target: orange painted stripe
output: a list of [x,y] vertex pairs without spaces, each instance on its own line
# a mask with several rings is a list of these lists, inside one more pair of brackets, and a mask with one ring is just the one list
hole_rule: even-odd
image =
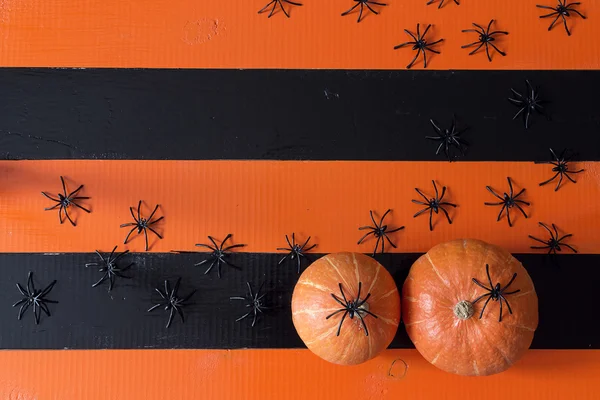
[[505,373],[485,378],[461,377],[446,373],[429,364],[414,350],[390,350],[362,365],[346,367],[329,364],[319,359],[307,350],[166,350],[160,351],[145,350],[141,351],[7,351],[0,353],[0,399],[116,400],[209,399],[343,399],[388,399],[407,398],[416,400],[437,398],[467,400],[484,398],[488,400],[521,399],[596,399],[600,388],[600,351],[529,351],[523,359]]
[[[586,0],[578,9],[589,18],[585,20],[575,16],[568,19],[573,33],[569,38],[559,22],[551,32],[546,31],[552,20],[538,18],[546,11],[536,8],[536,4],[556,5],[557,0],[520,1],[490,0],[484,1],[464,0],[459,7],[449,0],[440,11],[436,5],[426,6],[427,0],[389,1],[389,6],[378,8],[380,16],[368,15],[360,24],[356,23],[357,14],[341,17],[341,13],[355,4],[352,0],[304,1],[304,6],[291,8],[291,18],[287,18],[280,12],[268,19],[266,14],[256,13],[270,0],[193,2],[164,0],[142,1],[109,0],[92,2],[53,1],[51,6],[31,0],[3,2],[0,6],[0,45],[0,66],[208,68],[274,68],[403,69],[412,58],[413,52],[408,48],[394,51],[393,46],[411,39],[402,30],[415,30],[416,23],[434,24],[435,28],[427,37],[431,41],[441,38],[446,40],[438,47],[442,55],[430,54],[430,69],[598,69],[600,65],[600,47],[593,45],[593,38],[600,37],[600,27],[595,18],[600,12],[600,2]],[[471,27],[472,21],[485,26],[492,17],[499,22],[493,28],[509,31],[510,35],[499,38],[496,44],[507,53],[506,58],[494,53],[493,63],[488,62],[484,52],[470,57],[462,45],[478,40],[476,35],[460,32]]]
[[[579,163],[587,171],[577,176],[578,184],[568,182],[556,193],[553,185],[539,187],[538,183],[551,176],[551,166],[511,162],[456,163],[438,162],[338,162],[228,161],[61,161],[1,161],[0,252],[89,252],[95,249],[108,250],[125,239],[127,229],[118,226],[130,221],[129,208],[142,199],[146,202],[145,216],[157,202],[163,206],[158,214],[166,217],[159,227],[165,240],[153,240],[152,251],[193,250],[195,243],[205,243],[207,234],[222,238],[228,233],[233,233],[235,242],[249,244],[242,250],[249,252],[271,252],[285,244],[284,235],[294,231],[302,238],[312,234],[318,252],[351,251],[372,251],[374,239],[357,246],[357,241],[362,234],[357,227],[370,224],[369,209],[382,213],[390,207],[394,210],[387,223],[392,227],[404,225],[405,229],[391,236],[398,246],[397,252],[424,252],[437,243],[455,238],[472,237],[501,245],[513,252],[531,252],[529,234],[544,238],[547,234],[537,226],[538,221],[557,224],[562,232],[574,234],[570,241],[581,253],[600,253],[600,243],[597,239],[597,230],[600,223],[600,162]],[[73,212],[79,226],[59,225],[56,211],[43,211],[52,203],[40,194],[41,189],[56,194],[60,188],[59,174],[67,176],[70,190],[82,183],[86,185],[80,195],[93,197],[87,204],[94,210],[91,214]],[[410,201],[417,198],[415,186],[432,195],[431,178],[450,188],[446,199],[460,206],[451,214],[455,222],[450,226],[439,214],[434,232],[429,231],[427,214],[414,219],[412,215],[422,208]],[[496,200],[484,187],[491,184],[500,194],[507,189],[506,175],[513,178],[516,190],[527,188],[524,198],[533,204],[526,209],[531,218],[525,219],[513,210],[514,228],[509,228],[505,219],[495,222],[500,207],[485,206],[483,202]],[[136,236],[128,247],[133,251],[143,251],[143,239]]]

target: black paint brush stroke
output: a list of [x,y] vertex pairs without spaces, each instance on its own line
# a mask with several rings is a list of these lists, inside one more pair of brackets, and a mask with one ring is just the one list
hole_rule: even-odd
[[[0,282],[0,349],[86,349],[207,348],[218,349],[241,348],[304,348],[293,327],[290,308],[291,295],[298,277],[294,263],[277,266],[281,254],[234,253],[230,260],[240,266],[240,270],[227,270],[222,279],[203,274],[205,269],[193,266],[201,256],[186,254],[132,254],[125,262],[135,261],[136,265],[129,271],[133,279],[117,281],[109,294],[106,284],[92,289],[100,274],[94,269],[85,267],[85,263],[96,260],[93,253],[49,255],[29,253],[25,254],[0,254],[0,268],[2,275]],[[532,347],[540,349],[600,349],[600,320],[596,318],[598,306],[597,286],[600,281],[600,255],[559,255],[556,266],[547,255],[517,255],[533,277],[540,304],[540,323]],[[51,298],[61,303],[50,305],[51,317],[43,315],[40,324],[36,326],[31,315],[27,313],[21,321],[17,320],[18,309],[11,306],[20,296],[14,283],[25,281],[29,270],[34,272],[35,283],[41,286],[57,279]],[[170,328],[165,328],[167,314],[163,312],[146,312],[158,295],[153,290],[167,279],[173,280],[182,276],[181,293],[198,290],[185,310],[185,325],[176,315]],[[264,299],[273,309],[259,319],[253,329],[249,321],[234,322],[246,310],[240,302],[230,301],[228,297],[246,294],[246,280],[258,287],[264,279],[269,295]],[[419,254],[394,254],[377,257],[391,272],[400,289],[411,265]],[[412,348],[402,324],[391,348]]]
[[[452,114],[456,112],[458,128],[469,127],[462,137],[470,143],[465,161],[533,161],[549,159],[548,148],[560,149],[569,147],[579,151],[581,160],[600,161],[600,114],[597,107],[597,98],[600,91],[600,71],[364,71],[292,70],[148,70],[126,69],[19,69],[0,69],[0,89],[3,98],[0,110],[0,157],[15,159],[196,159],[369,160],[444,160],[443,152],[436,156],[437,143],[424,138],[434,134],[429,121],[430,117],[443,127],[450,125]],[[530,130],[525,130],[522,118],[512,119],[517,110],[508,100],[511,88],[523,91],[526,78],[538,87],[553,121],[546,121],[542,115],[532,115]]]

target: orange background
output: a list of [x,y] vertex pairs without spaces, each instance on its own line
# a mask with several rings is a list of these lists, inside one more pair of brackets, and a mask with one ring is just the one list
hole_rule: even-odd
[[0,397],[4,400],[56,400],[75,399],[96,400],[117,399],[164,400],[217,399],[221,400],[258,399],[341,399],[364,400],[387,399],[453,399],[476,400],[534,399],[557,400],[573,399],[582,400],[598,398],[598,377],[600,373],[600,351],[552,351],[532,350],[508,372],[489,377],[461,377],[445,373],[426,362],[415,350],[387,350],[380,356],[362,365],[347,367],[334,366],[319,359],[307,350],[143,350],[139,351],[47,351],[3,352],[0,356]]
[[[557,193],[552,183],[542,187],[537,184],[552,176],[551,165],[513,162],[366,162],[200,161],[8,161],[0,162],[0,189],[3,195],[0,210],[0,252],[77,252],[106,251],[123,242],[129,228],[119,228],[120,224],[133,221],[128,209],[144,199],[143,215],[147,217],[157,203],[162,205],[156,215],[166,217],[156,228],[165,235],[162,241],[149,234],[152,251],[193,250],[195,243],[207,243],[207,234],[220,239],[232,232],[234,242],[248,244],[241,250],[247,252],[273,252],[286,245],[284,235],[296,232],[299,241],[311,235],[317,252],[356,251],[371,252],[376,241],[372,238],[358,246],[357,241],[366,232],[357,230],[359,226],[372,225],[368,210],[373,209],[380,215],[391,207],[393,211],[384,222],[392,228],[404,225],[405,229],[390,236],[398,247],[394,252],[424,252],[439,242],[456,238],[473,237],[503,246],[512,252],[534,252],[529,246],[538,244],[527,238],[529,234],[542,239],[548,239],[548,233],[538,226],[539,221],[558,224],[560,234],[573,233],[573,237],[566,240],[582,253],[600,253],[600,242],[597,237],[600,215],[598,203],[589,199],[600,199],[600,162],[572,163],[570,168],[586,168],[584,173],[576,175],[577,185],[566,181]],[[69,192],[79,185],[86,184],[80,195],[93,198],[81,203],[93,209],[91,214],[71,211],[79,226],[73,228],[69,223],[59,224],[56,210],[43,211],[54,204],[39,193],[43,190],[55,196],[61,188],[60,175],[66,175]],[[450,226],[441,213],[433,218],[436,223],[433,233],[429,231],[428,214],[412,218],[423,206],[412,204],[411,199],[421,199],[413,188],[418,187],[430,197],[434,194],[431,181],[435,177],[440,191],[443,184],[449,187],[445,200],[459,204],[456,210],[448,209],[454,221]],[[509,227],[505,217],[496,223],[499,206],[485,206],[483,202],[498,202],[484,187],[490,184],[499,195],[508,190],[506,176],[512,176],[515,192],[526,187],[523,199],[532,203],[531,207],[523,207],[530,218],[526,219],[515,209],[510,210],[514,227]],[[134,237],[127,247],[133,251],[144,251],[143,236]]]
[[[584,0],[579,10],[589,18],[570,17],[568,22],[573,34],[569,38],[560,23],[549,33],[550,19],[538,19],[547,12],[535,7],[536,3],[555,6],[558,0],[461,0],[460,7],[448,0],[440,11],[436,3],[427,7],[427,0],[381,0],[390,6],[378,8],[380,16],[366,14],[366,18],[357,24],[357,13],[344,17],[340,15],[355,3],[351,0],[301,0],[303,7],[291,7],[291,19],[278,12],[269,20],[266,15],[257,13],[269,0],[229,0],[195,1],[154,0],[134,1],[110,0],[2,0],[0,4],[0,65],[11,66],[206,68],[265,68],[404,69],[415,54],[408,48],[393,50],[394,46],[410,39],[402,29],[414,31],[417,23],[434,25],[428,40],[446,39],[438,48],[442,55],[431,55],[429,69],[594,69],[600,68],[600,49],[595,40],[600,37],[600,25],[597,20],[600,2],[592,0]],[[485,26],[492,18],[498,21],[495,29],[510,31],[509,35],[495,43],[508,54],[505,58],[496,53],[491,64],[483,53],[468,57],[468,50],[459,47],[477,39],[475,34],[460,33],[464,29],[470,29],[472,21]],[[422,69],[422,61],[412,68]]]

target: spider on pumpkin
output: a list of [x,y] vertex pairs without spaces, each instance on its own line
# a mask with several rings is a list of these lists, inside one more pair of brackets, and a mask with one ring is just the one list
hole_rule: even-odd
[[79,200],[87,200],[91,197],[82,197],[77,195],[84,185],[80,185],[76,190],[67,194],[64,178],[60,176],[61,184],[62,182],[63,193],[57,193],[58,198],[55,198],[46,193],[42,191],[41,193],[47,198],[57,203],[54,206],[43,209],[46,211],[53,210],[58,208],[58,215],[60,224],[63,224],[64,221],[61,213],[65,213],[64,214],[71,224],[75,227],[76,223],[72,220],[68,212],[68,206],[74,206],[86,212],[87,213],[91,213],[91,211],[76,203]]
[[560,17],[561,17],[566,31],[569,37],[571,33],[568,27],[566,18],[571,16],[571,12],[579,15],[583,19],[587,18],[577,10],[572,7],[574,6],[578,6],[582,3],[579,2],[569,3],[567,5],[566,0],[558,0],[558,5],[554,7],[547,6],[541,5],[536,5],[537,8],[552,10],[553,12],[543,15],[538,18],[547,18],[557,16],[548,28],[549,32],[554,26]]
[[530,203],[517,198],[522,195],[525,190],[524,188],[516,194],[514,194],[511,179],[510,177],[506,177],[508,182],[510,190],[508,194],[505,192],[502,197],[496,193],[490,186],[486,186],[486,189],[495,196],[502,201],[493,203],[485,202],[485,205],[490,206],[495,206],[502,205],[499,213],[497,219],[498,222],[501,218],[503,212],[505,210],[509,226],[512,227],[512,223],[510,218],[510,214],[509,210],[514,207],[517,207],[526,218],[529,218],[525,212],[522,208],[519,203],[530,206]]
[[272,5],[272,7],[268,17],[269,18],[274,15],[274,13],[278,5],[283,12],[286,16],[286,17],[290,18],[289,14],[285,9],[283,5],[283,1],[291,5],[296,6],[302,6],[303,4],[290,1],[291,0],[271,0],[267,5],[257,12],[261,14],[266,11],[268,7]]
[[576,171],[570,171],[568,168],[568,162],[570,162],[573,157],[573,153],[565,158],[566,148],[561,154],[558,158],[554,151],[550,147],[550,151],[555,161],[537,162],[536,163],[553,164],[552,172],[555,172],[555,175],[551,178],[539,184],[541,186],[545,185],[553,181],[559,176],[559,180],[555,188],[556,192],[560,187],[564,176],[565,177],[572,182],[575,183],[577,182],[569,176],[570,173],[575,174],[579,173],[584,172],[584,168]]
[[287,248],[277,248],[277,250],[282,251],[288,251],[289,253],[284,256],[278,263],[278,265],[282,264],[288,258],[293,261],[295,258],[297,261],[297,270],[298,274],[300,273],[301,263],[301,259],[305,258],[310,261],[309,257],[304,253],[309,251],[317,246],[317,244],[314,244],[306,248],[311,238],[310,235],[302,245],[295,242],[295,233],[292,233],[292,241],[290,241],[287,234],[285,236],[288,246]]
[[548,254],[557,254],[557,251],[562,252],[561,245],[567,247],[575,253],[578,251],[571,246],[567,244],[561,242],[565,239],[574,236],[571,234],[567,234],[559,237],[558,231],[554,223],[553,225],[552,223],[553,233],[548,226],[541,222],[538,224],[545,229],[550,234],[550,238],[546,240],[542,240],[535,237],[531,235],[529,235],[530,238],[536,241],[544,244],[544,246],[531,246],[531,249],[548,249]]
[[379,13],[370,6],[372,5],[383,6],[387,6],[387,4],[373,1],[371,0],[353,0],[357,3],[346,11],[341,14],[343,16],[350,14],[353,10],[360,6],[359,13],[357,23],[361,22],[364,8],[366,6],[373,14],[378,15]]
[[420,33],[420,24],[417,23],[416,36],[411,32],[404,28],[405,33],[409,35],[414,41],[405,42],[398,45],[394,47],[394,50],[401,48],[408,45],[412,45],[412,50],[418,51],[412,61],[408,64],[407,69],[409,69],[413,66],[417,59],[420,54],[423,53],[424,63],[424,68],[427,68],[427,63],[426,50],[437,54],[441,54],[439,51],[431,49],[430,46],[436,45],[445,39],[440,39],[436,41],[429,43],[426,41],[425,36],[432,25],[428,24],[422,36]]
[[264,285],[264,281],[261,285],[256,293],[253,292],[251,284],[247,281],[248,291],[248,295],[244,297],[245,296],[236,296],[230,297],[230,300],[240,300],[247,301],[246,307],[251,308],[249,312],[236,319],[236,322],[240,321],[248,317],[253,313],[253,320],[251,326],[254,327],[258,317],[258,315],[263,313],[263,311],[268,309],[263,302],[263,298],[269,293],[263,293],[261,296],[261,292]]
[[378,248],[381,241],[381,253],[384,254],[384,244],[386,239],[393,248],[398,248],[389,238],[388,234],[396,232],[405,228],[402,226],[392,230],[388,230],[388,226],[383,224],[385,217],[393,210],[389,209],[384,213],[379,223],[379,224],[375,221],[372,210],[370,210],[370,216],[374,226],[364,226],[357,228],[360,230],[371,230],[360,238],[357,244],[362,244],[365,239],[370,235],[374,235],[377,239],[373,253],[373,257],[375,257]]
[[476,32],[479,36],[478,41],[465,45],[461,46],[461,48],[467,48],[475,46],[478,44],[477,48],[469,53],[469,55],[473,55],[480,50],[482,46],[485,46],[485,49],[489,62],[492,62],[492,58],[489,51],[489,46],[492,46],[497,52],[503,56],[506,56],[506,53],[497,48],[493,42],[497,40],[493,36],[499,34],[504,35],[508,35],[509,33],[505,31],[494,31],[490,32],[491,26],[494,21],[492,18],[489,23],[486,29],[479,25],[475,23],[472,24],[478,29],[472,29],[462,30],[463,33],[472,32]]
[[486,263],[486,272],[490,286],[489,288],[484,285],[476,279],[472,277],[472,282],[489,292],[480,296],[471,303],[474,304],[486,297],[488,297],[481,311],[479,318],[481,319],[490,300],[498,301],[500,304],[499,322],[502,322],[503,307],[502,302],[504,301],[508,308],[510,314],[512,314],[511,306],[505,296],[518,293],[520,289],[514,290],[516,291],[506,292],[506,291],[516,278],[517,273],[514,273],[509,283],[502,287],[500,283],[498,283],[494,286],[491,279],[489,271],[489,265]]
[[336,311],[326,317],[328,319],[339,313],[344,313],[340,321],[337,332],[338,337],[340,334],[341,328],[345,318],[349,315],[350,319],[353,319],[355,315],[358,316],[365,331],[366,336],[369,335],[367,326],[361,313],[367,314],[373,316],[374,318],[378,318],[377,316],[368,310],[368,304],[365,303],[370,297],[372,293],[368,293],[366,297],[361,300],[360,296],[362,284],[362,282],[359,282],[358,287],[358,293],[356,299],[352,300],[348,300],[346,297],[341,283],[339,283],[339,287],[343,300],[332,293],[330,294],[336,302],[340,304],[343,308]]
[[446,191],[446,186],[443,186],[441,196],[439,195],[436,183],[433,179],[432,182],[435,192],[435,197],[430,199],[426,196],[417,188],[415,188],[418,194],[422,196],[425,202],[417,200],[412,200],[413,203],[427,206],[412,216],[416,217],[428,211],[430,215],[429,218],[429,223],[430,231],[433,231],[432,216],[434,212],[438,214],[440,209],[444,213],[449,223],[452,224],[452,221],[448,213],[443,206],[450,206],[456,208],[458,205],[451,203],[442,201],[445,195]]
[[143,231],[145,238],[145,249],[147,252],[149,248],[148,241],[148,230],[154,233],[160,240],[164,238],[150,226],[153,225],[162,220],[163,220],[164,216],[162,216],[155,220],[151,220],[159,207],[157,203],[149,218],[144,218],[141,214],[141,210],[142,200],[140,200],[138,204],[137,211],[137,219],[135,215],[133,207],[130,207],[130,212],[135,222],[127,223],[119,225],[121,228],[130,226],[134,226],[127,235],[124,241],[124,244],[127,244],[131,234],[137,230],[137,234],[141,234]]

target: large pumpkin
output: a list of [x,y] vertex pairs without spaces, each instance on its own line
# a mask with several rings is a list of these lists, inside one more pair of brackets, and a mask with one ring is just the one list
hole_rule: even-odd
[[400,320],[400,302],[398,290],[392,277],[384,267],[372,258],[358,253],[338,253],[324,256],[310,265],[302,274],[294,289],[292,300],[292,315],[294,325],[300,337],[311,351],[320,357],[330,362],[344,365],[359,364],[374,357],[388,346],[394,337]]
[[538,301],[532,280],[523,266],[508,252],[498,247],[476,240],[467,239],[452,241],[435,246],[413,264],[403,287],[404,322],[409,336],[420,353],[431,363],[445,371],[461,375],[490,375],[504,371],[520,359],[531,344],[538,322]]

